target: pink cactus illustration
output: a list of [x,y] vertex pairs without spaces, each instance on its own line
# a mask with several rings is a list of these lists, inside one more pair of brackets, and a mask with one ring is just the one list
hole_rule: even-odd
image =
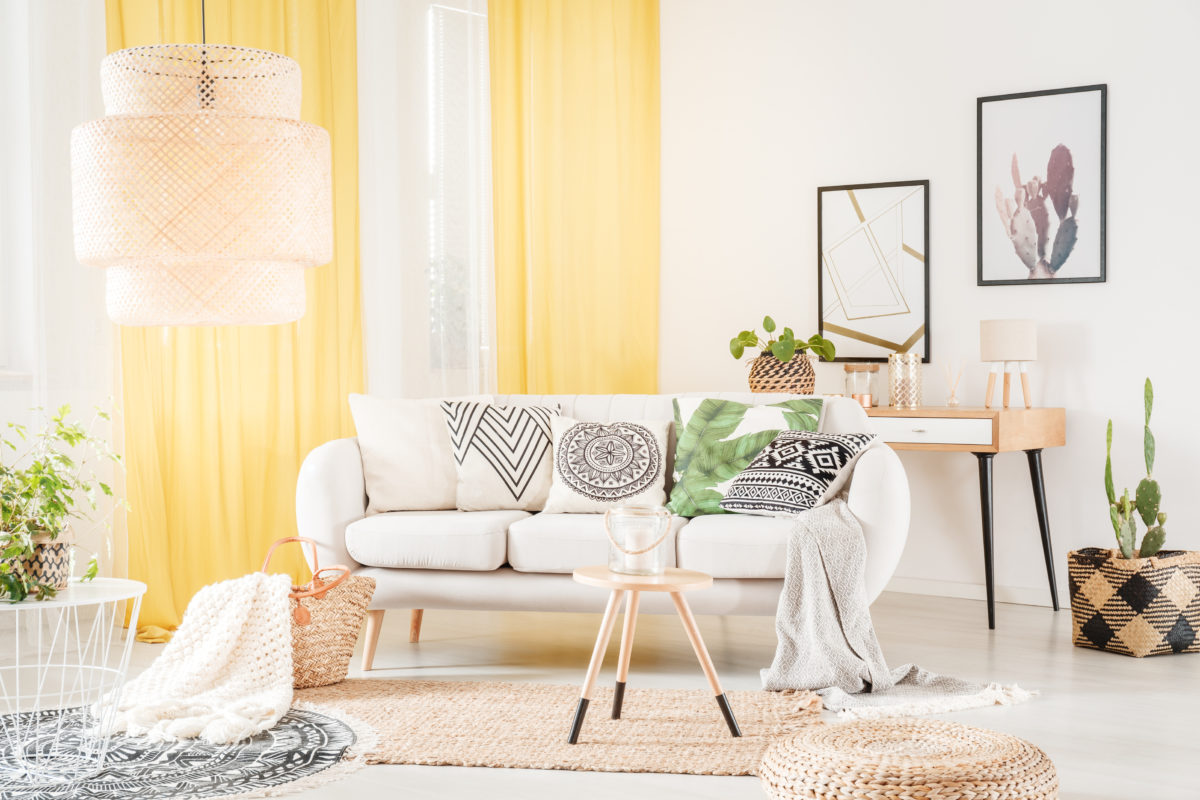
[[[1058,144],[1051,152],[1044,180],[1035,175],[1027,182],[1022,183],[1016,154],[1012,157],[1013,198],[1006,198],[1000,186],[995,189],[995,200],[1000,219],[1017,255],[1028,270],[1030,279],[1053,278],[1074,249],[1078,233],[1076,217],[1079,197],[1072,193],[1074,170],[1071,152],[1064,144]],[[1048,205],[1053,208],[1056,219],[1051,217]]]

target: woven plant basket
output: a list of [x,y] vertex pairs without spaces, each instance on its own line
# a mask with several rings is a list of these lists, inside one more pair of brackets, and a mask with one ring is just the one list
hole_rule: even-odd
[[1200,551],[1163,551],[1150,558],[1123,559],[1115,549],[1086,548],[1068,553],[1068,567],[1073,627],[1073,643],[1078,646],[1138,657],[1178,653],[1200,652]]
[[808,800],[984,800],[1053,800],[1059,796],[1056,769],[1044,752],[1028,742],[1010,735],[941,720],[899,718],[814,726],[798,734],[780,739],[766,751],[758,771],[766,795],[777,800],[800,798]]
[[770,392],[812,395],[815,388],[815,373],[810,356],[806,353],[797,353],[788,362],[781,362],[768,351],[764,351],[751,362],[749,377],[749,387],[752,392]]
[[35,542],[33,549],[33,555],[25,560],[24,570],[33,580],[50,585],[57,591],[62,591],[68,587],[74,570],[75,560],[73,543],[57,541]]
[[302,586],[294,586],[289,596],[292,608],[291,623],[294,688],[310,688],[338,683],[346,678],[354,648],[376,585],[374,578],[352,575],[346,566],[321,567],[318,562],[317,543],[309,538],[289,537],[276,541],[270,548],[263,566],[264,573],[275,550],[281,544],[299,542],[312,545],[312,581]]

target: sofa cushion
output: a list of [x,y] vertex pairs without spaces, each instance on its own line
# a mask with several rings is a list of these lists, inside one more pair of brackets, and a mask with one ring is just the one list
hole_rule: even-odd
[[552,419],[553,449],[553,477],[545,511],[552,513],[599,513],[623,505],[641,505],[660,506],[665,502],[665,467],[669,421],[616,422],[608,423],[581,422],[569,417],[557,416]]
[[[349,403],[357,433],[370,514],[389,511],[454,509],[456,505],[456,472],[448,433],[439,400],[400,400],[351,393]],[[490,395],[460,399],[490,402]]]
[[[607,564],[610,544],[604,528],[604,514],[557,514],[544,512],[511,524],[508,534],[508,560],[513,569],[522,572],[555,573],[569,573],[581,566]],[[680,517],[673,517],[670,531],[667,535],[667,566],[675,566],[675,540],[680,529],[688,521]]]
[[552,450],[551,419],[559,414],[557,407],[525,406],[507,406],[484,403],[446,401],[442,405],[457,471],[456,507],[468,511],[507,509],[537,511],[543,508],[549,493],[552,477]]
[[677,441],[674,468],[674,483],[668,507],[673,513],[689,517],[722,513],[719,504],[732,480],[784,429],[816,431],[823,402],[822,398],[799,397],[763,406],[736,402],[719,398],[677,398],[674,402]]
[[716,578],[783,578],[785,569],[788,534],[795,525],[795,519],[752,516],[739,514],[702,515],[689,521],[677,535],[677,561],[679,567],[705,572]]
[[848,480],[857,459],[876,439],[875,434],[828,434],[806,431],[782,431],[732,482],[720,504],[725,511],[772,517],[790,517],[828,502],[839,493]]
[[499,568],[506,560],[506,535],[510,525],[529,516],[527,512],[516,510],[504,510],[469,512],[451,511],[406,511],[383,513],[367,517],[351,524],[346,529],[346,545],[350,556],[363,565],[375,567],[399,567],[421,569],[487,571]]

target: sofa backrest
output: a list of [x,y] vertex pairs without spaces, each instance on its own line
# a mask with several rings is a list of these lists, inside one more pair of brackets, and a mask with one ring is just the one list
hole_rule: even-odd
[[[674,421],[673,399],[677,397],[712,397],[753,405],[764,405],[802,396],[782,393],[718,392],[690,392],[692,393],[641,395],[624,394],[604,395],[495,395],[494,402],[499,405],[545,405],[558,404],[562,415],[586,422],[643,421]],[[822,396],[823,404],[818,430],[827,433],[859,433],[873,430],[861,405],[851,398]],[[672,425],[669,437],[666,470],[669,490],[673,468],[676,434]]]

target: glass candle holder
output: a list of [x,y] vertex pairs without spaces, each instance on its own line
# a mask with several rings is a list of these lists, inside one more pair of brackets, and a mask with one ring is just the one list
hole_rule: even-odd
[[911,409],[921,405],[922,397],[922,384],[921,355],[914,353],[894,353],[889,356],[889,391],[890,403],[893,407]]
[[865,408],[871,408],[875,403],[875,393],[873,387],[875,376],[879,371],[880,364],[871,363],[865,364],[848,364],[844,365],[845,377],[845,394],[858,402]]
[[670,514],[665,508],[652,506],[626,506],[605,511],[604,524],[610,542],[609,569],[614,572],[633,575],[651,576],[664,574],[667,561],[667,534],[670,528]]

